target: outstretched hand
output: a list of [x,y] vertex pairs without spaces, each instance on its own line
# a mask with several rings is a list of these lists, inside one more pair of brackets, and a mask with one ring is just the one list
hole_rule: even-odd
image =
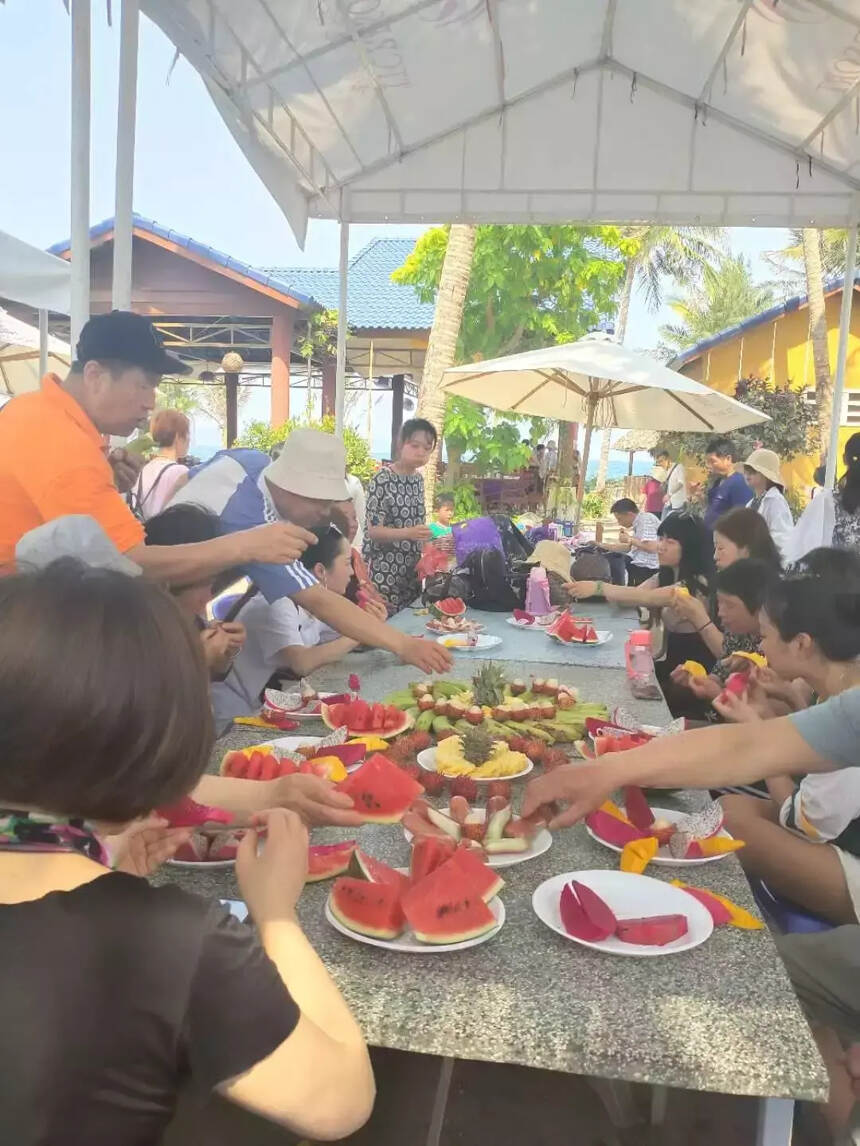
[[[610,771],[605,762],[589,763],[573,764],[560,767],[530,782],[526,788],[522,810],[522,816],[529,816],[541,809],[546,809],[549,830],[571,826],[602,804],[614,789],[615,784],[606,777]],[[564,802],[567,806],[561,811],[557,806],[557,802]]]
[[357,827],[365,821],[355,808],[350,797],[337,789],[333,783],[321,777],[301,773],[282,777],[275,782],[273,804],[296,812],[308,827],[328,825],[347,827]]
[[173,857],[179,847],[190,839],[193,830],[186,827],[170,828],[166,819],[153,815],[144,819],[134,821],[120,833],[105,838],[105,844],[112,858],[114,869],[143,878],[152,874],[162,864]]

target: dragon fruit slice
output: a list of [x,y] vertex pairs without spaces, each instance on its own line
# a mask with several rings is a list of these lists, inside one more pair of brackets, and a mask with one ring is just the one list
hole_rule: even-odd
[[233,814],[222,809],[198,803],[188,796],[171,805],[156,809],[157,814],[166,820],[171,827],[195,827],[209,823],[219,823],[228,824],[232,822],[234,818]]
[[688,832],[683,832],[675,831],[669,840],[668,847],[673,858],[678,859],[688,858],[688,852],[693,841],[692,835]]
[[301,692],[293,692],[289,693],[274,689],[266,689],[264,693],[264,711],[268,709],[277,714],[288,714],[299,710],[305,705]]
[[303,705],[306,705],[310,702],[318,699],[318,692],[306,679],[302,678],[299,683],[301,700]]
[[345,725],[331,732],[320,740],[315,753],[318,756],[323,754],[323,749],[338,746],[346,743],[349,738],[349,731]]
[[717,801],[712,801],[705,808],[698,812],[685,815],[676,822],[676,832],[682,834],[687,834],[694,839],[708,838],[719,833],[723,826],[724,816],[722,805]]
[[518,621],[529,625],[534,624],[536,619],[534,615],[524,610],[523,610],[514,607],[513,614],[514,619]]

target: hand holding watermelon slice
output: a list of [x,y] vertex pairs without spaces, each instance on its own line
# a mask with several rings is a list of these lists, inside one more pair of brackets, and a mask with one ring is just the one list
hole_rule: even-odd
[[307,875],[308,867],[308,830],[297,814],[284,808],[276,808],[252,815],[250,825],[239,846],[236,861],[236,874],[242,896],[256,925],[292,918]]

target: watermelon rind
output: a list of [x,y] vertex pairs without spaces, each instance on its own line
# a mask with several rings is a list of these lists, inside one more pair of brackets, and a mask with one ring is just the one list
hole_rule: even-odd
[[335,844],[323,845],[311,845],[308,850],[308,872],[305,882],[317,882],[340,875],[348,869],[356,844],[355,839]]
[[433,616],[439,619],[453,617],[463,617],[467,611],[465,603],[461,598],[446,598],[430,604],[430,611]]
[[418,941],[429,944],[456,944],[477,938],[498,927],[498,921],[493,912],[481,896],[472,890],[458,894],[455,889],[448,893],[438,891],[424,898],[416,894],[416,888],[404,899],[403,908],[407,921]]
[[[386,940],[395,939],[401,934],[404,924],[403,912],[400,903],[400,889],[391,884],[370,882],[341,875],[335,882],[329,898],[329,908],[333,916],[347,929],[373,938]],[[374,921],[367,920],[368,911],[374,911],[387,914]],[[365,918],[360,917],[360,912],[364,912]]]
[[352,853],[346,873],[350,877],[376,883],[389,884],[402,888],[407,884],[407,878],[400,872],[383,862],[378,860],[356,847]]

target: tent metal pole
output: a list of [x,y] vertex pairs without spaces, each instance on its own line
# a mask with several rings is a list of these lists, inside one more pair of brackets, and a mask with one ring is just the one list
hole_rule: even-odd
[[38,312],[39,344],[39,377],[42,378],[47,374],[48,364],[48,311],[41,308]]
[[578,533],[579,529],[587,470],[596,409],[598,401],[597,396],[589,393],[587,401],[587,417],[582,457],[579,477],[574,525],[574,532]]
[[132,293],[133,195],[139,28],[139,0],[122,0],[117,125],[112,300],[113,309],[131,309]]
[[857,212],[855,207],[851,224],[847,232],[846,241],[846,261],[840,318],[839,336],[831,416],[830,438],[827,451],[825,478],[825,488],[830,489],[835,485],[838,456],[847,349],[854,292],[854,278],[856,263],[857,237]]
[[73,353],[82,328],[89,317],[90,303],[90,260],[89,237],[90,183],[91,42],[91,0],[71,0],[71,193],[70,260],[71,293],[70,314],[71,322],[70,341]]
[[345,389],[347,321],[348,258],[349,238],[349,224],[341,214],[340,227],[339,277],[339,294],[336,371],[335,412],[335,433],[342,436],[344,425]]

